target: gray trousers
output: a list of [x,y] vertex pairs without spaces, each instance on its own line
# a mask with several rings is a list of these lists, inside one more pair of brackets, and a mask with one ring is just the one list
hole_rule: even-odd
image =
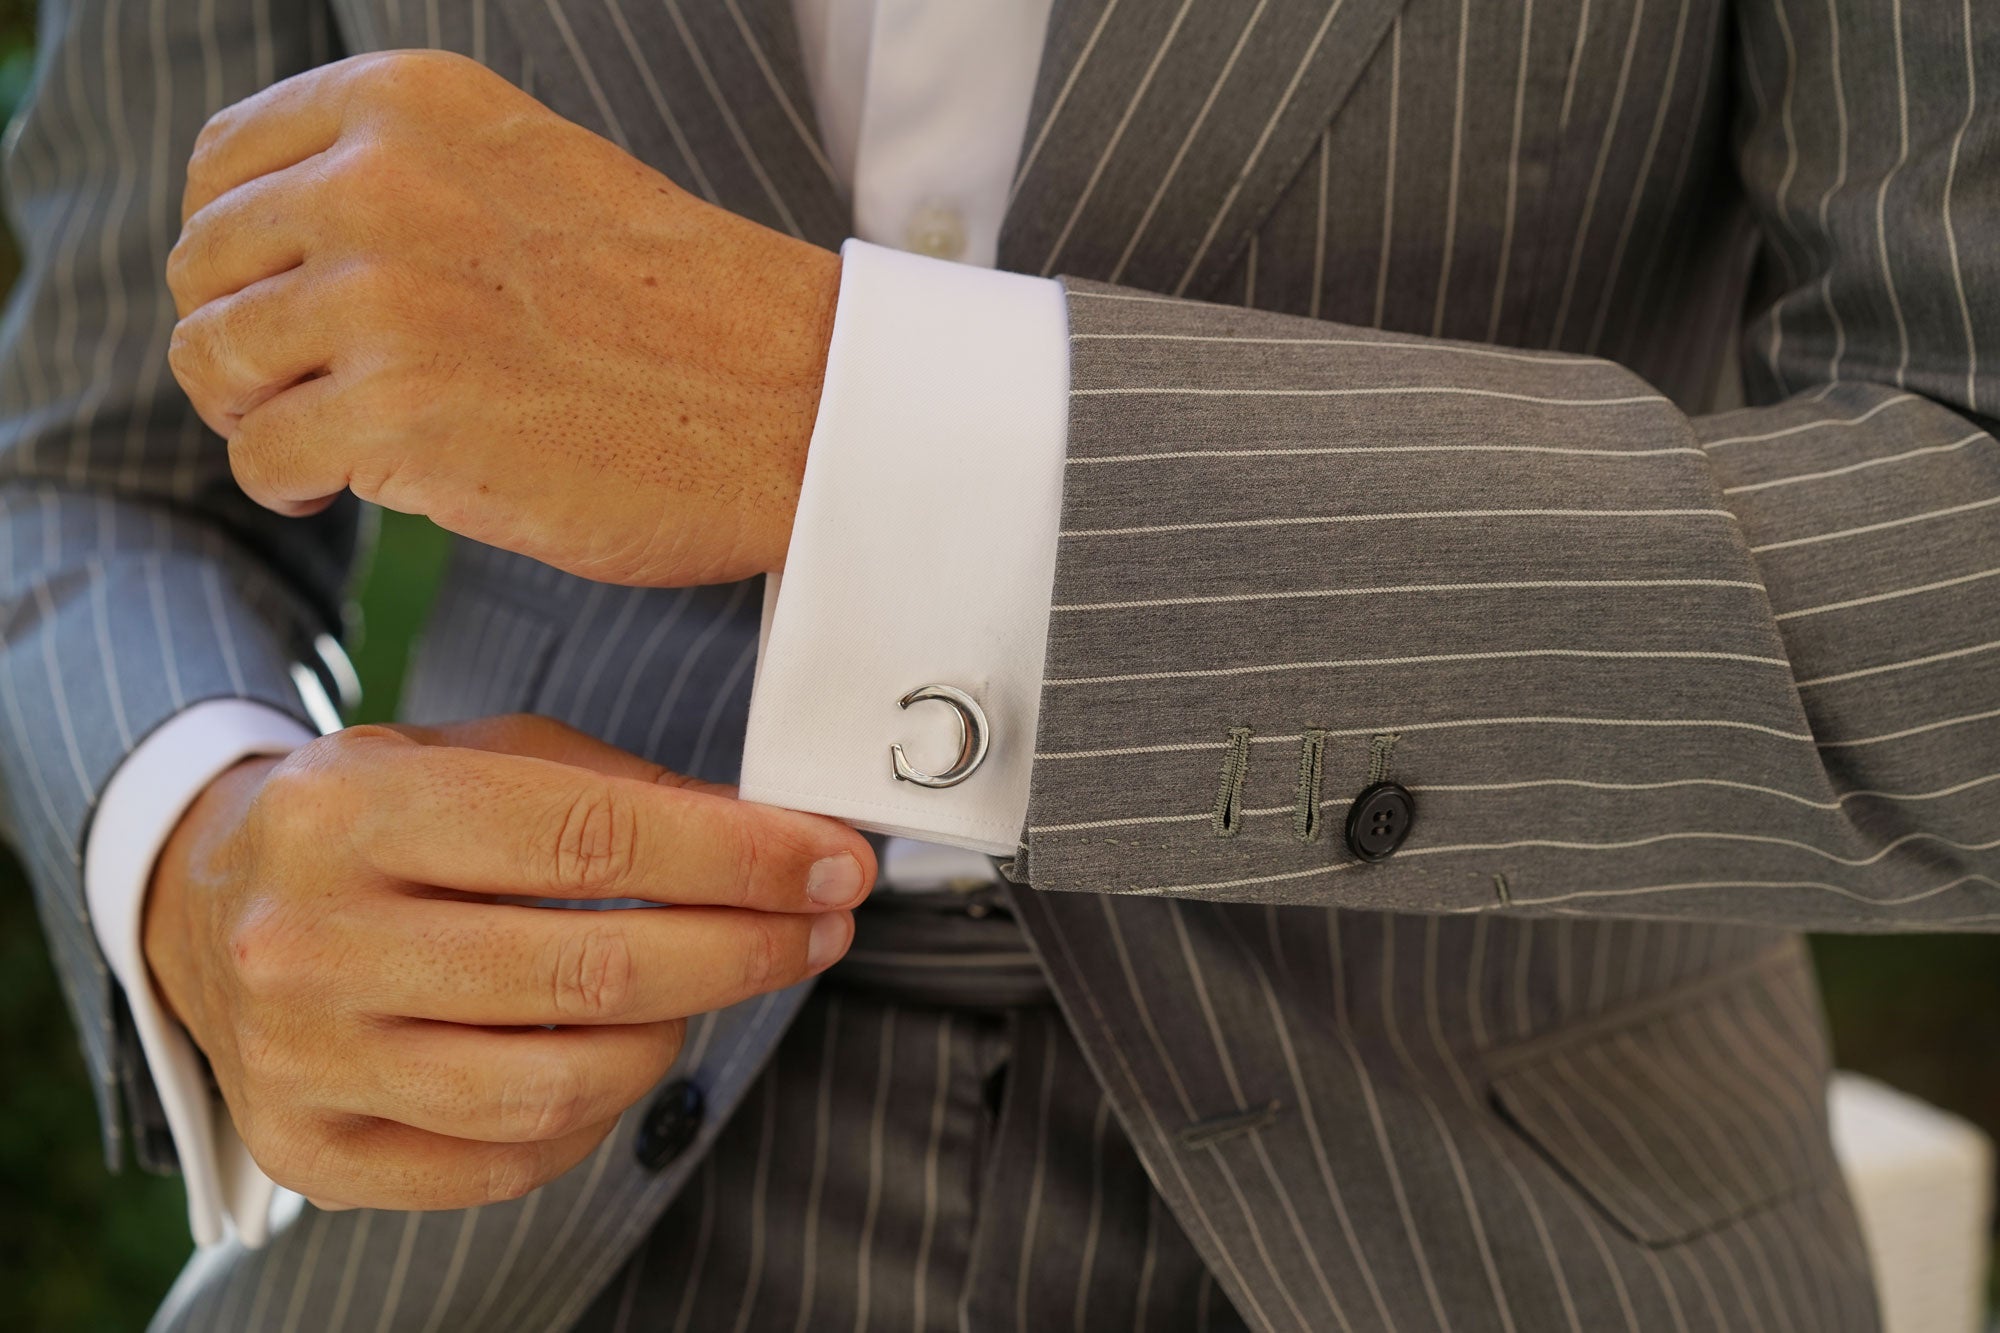
[[933,919],[882,905],[864,908],[850,959],[829,973],[689,1185],[578,1326],[610,1333],[819,1333],[823,1330],[1218,1330],[1244,1327],[1155,1191],[1010,922]]

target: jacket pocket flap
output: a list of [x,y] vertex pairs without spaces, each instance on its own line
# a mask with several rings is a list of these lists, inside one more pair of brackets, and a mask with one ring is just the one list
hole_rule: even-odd
[[1619,1227],[1647,1245],[1683,1242],[1827,1179],[1834,1173],[1825,1102],[1826,1048],[1809,975],[1801,954],[1788,948],[1786,954],[1673,995],[1635,1015],[1615,1016],[1496,1056],[1490,1091],[1501,1114]]

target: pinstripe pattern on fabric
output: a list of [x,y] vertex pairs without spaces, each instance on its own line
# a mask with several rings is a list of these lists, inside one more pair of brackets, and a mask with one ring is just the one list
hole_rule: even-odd
[[[1960,232],[1994,220],[1961,186],[2000,131],[1976,109],[1975,65],[2000,56],[1966,14],[1906,27],[1893,10],[1632,2],[1508,12],[1411,3],[1328,132],[1344,189],[1328,197],[1311,158],[1258,228],[1258,303],[1350,322],[1334,325],[1072,281],[1072,444],[1030,827],[1020,869],[1039,886],[1446,911],[1569,909],[1862,929],[1975,927],[1995,920],[2000,679],[1993,672],[2000,454],[1979,413],[1995,393],[1976,353],[2000,293],[1955,257]],[[1329,803],[1356,791],[1371,735],[1396,733],[1399,780],[1428,788],[1417,833],[1392,863],[1358,866],[1336,842],[1299,844],[1281,817],[1305,728],[1326,729]],[[1771,243],[1753,276],[1770,308],[1747,334],[1753,408],[1711,413],[1716,358],[1670,364],[1744,301],[1735,220],[1750,207]],[[1395,77],[1398,59],[1439,68],[1472,24],[1489,53],[1558,38],[1573,54],[1468,69],[1447,115],[1417,108]],[[1247,836],[1218,841],[1201,824],[1228,731],[1253,729]],[[1482,323],[1511,341],[1562,350],[1537,358],[1401,334],[1482,335]],[[1733,82],[1748,103],[1734,133],[1747,198],[1724,172],[1723,110]],[[1964,81],[1962,93],[1908,96],[1911,67]],[[1351,281],[1354,255],[1378,252],[1373,285]],[[1516,217],[1525,194],[1541,214],[1527,230]],[[1918,335],[1902,307],[1931,303]]]
[[[1024,921],[1116,1120],[1091,1119],[1091,1142],[1128,1140],[1207,1268],[1194,1308],[1264,1329],[1869,1329],[1866,1262],[1814,1113],[1826,1073],[1818,1013],[1779,928],[1804,922],[1908,928],[1985,923],[1994,832],[1993,535],[1991,268],[1975,261],[1991,217],[1993,56],[1965,4],[1927,11],[1819,0],[1239,0],[1200,6],[1087,0],[1057,7],[1004,250],[1009,266],[1070,273],[1075,385],[1066,529],[1026,868],[1047,892],[1016,891]],[[168,702],[231,692],[280,700],[292,638],[332,621],[348,529],[273,523],[244,505],[164,368],[163,261],[185,145],[208,108],[334,51],[323,16],[263,0],[54,5],[37,93],[6,151],[11,195],[30,260],[6,333],[0,777],[102,1090],[120,1081],[112,995],[80,914],[75,861],[96,787]],[[471,53],[711,200],[826,244],[842,234],[781,0],[336,0],[344,46],[438,45]],[[629,1158],[629,1122],[603,1155],[517,1206],[417,1218],[308,1213],[266,1253],[205,1256],[187,1274],[162,1327],[277,1328],[338,1310],[349,1329],[565,1328],[606,1285],[696,1168],[647,1177]],[[459,549],[408,697],[424,718],[534,707],[674,766],[726,780],[735,767],[755,638],[755,586],[672,593],[594,588],[502,552]],[[1325,732],[1323,803],[1337,817],[1382,731],[1421,809],[1417,838],[1385,866],[1343,870],[1336,839],[1294,844],[1298,745]],[[681,1065],[707,1087],[716,1134],[801,1001],[790,995],[697,1025]],[[1618,1033],[1532,1070],[1529,1135],[1492,1102],[1509,1047],[1559,1045],[1581,1023]],[[1219,850],[1208,827],[1219,748],[1238,719],[1254,731],[1241,832]],[[1688,1064],[1714,1074],[1671,1131],[1638,1089]],[[888,1226],[907,1162],[820,1201]],[[1162,1239],[1148,1226],[1133,1323],[1165,1317]],[[1051,1143],[1038,1218],[1085,1176],[1075,1135]],[[1733,1146],[1782,1131],[1805,1153],[1777,1181]],[[1730,333],[1747,308],[1750,409],[1727,413]],[[1656,1171],[1711,1142],[1715,1178],[1678,1197]],[[711,1179],[688,1203],[697,1249],[729,1226]],[[880,1065],[841,1085],[842,1107],[875,1105]],[[1046,1259],[1033,1250],[999,1301],[1003,1322]],[[1645,1245],[1618,1212],[1689,1239]]]
[[[1108,1104],[1054,1009],[1046,1005],[999,1010],[914,1007],[843,987],[837,975],[811,999],[697,1177],[577,1326],[602,1333],[684,1330],[958,1328],[961,1306],[975,1329],[1193,1329],[1203,1269],[1108,1113]],[[1223,1308],[1208,1327],[1236,1327]]]
[[789,9],[765,0],[672,0],[643,4],[627,0],[581,3],[570,0],[491,0],[506,12],[541,62],[535,91],[553,110],[591,126],[703,197],[759,222],[827,247],[837,247],[849,231],[849,217],[820,144]]
[[328,17],[315,3],[271,9],[239,1],[204,10],[153,0],[128,4],[115,21],[97,3],[49,3],[42,12],[37,94],[10,127],[3,149],[10,220],[28,258],[0,331],[0,718],[0,783],[99,1094],[108,1160],[120,1160],[123,1120],[114,1091],[135,1058],[131,1037],[118,1038],[119,1001],[84,914],[80,877],[83,839],[99,790],[136,741],[189,704],[211,697],[249,697],[300,714],[287,669],[316,634],[338,626],[340,586],[353,543],[354,506],[343,502],[312,522],[285,522],[247,502],[229,477],[226,460],[167,371],[166,351],[175,313],[161,274],[179,223],[181,169],[198,128],[215,109],[328,55]]
[[1293,179],[1315,136],[1353,84],[1403,0],[1314,0],[1310,3],[1251,2],[1150,4],[1089,0],[1056,7],[1014,194],[1034,206],[1012,208],[1001,238],[1000,267],[1028,272],[1097,274],[1152,290],[1199,293],[1208,290],[1279,190]]
[[[363,1210],[326,1214],[310,1208],[262,1250],[246,1251],[232,1240],[189,1266],[150,1327],[156,1330],[335,1328],[392,1330],[555,1329],[569,1327],[637,1237],[624,1232],[643,1228],[681,1187],[757,1075],[762,1055],[784,1030],[806,993],[795,989],[693,1021],[676,1074],[697,1079],[714,1109],[690,1151],[658,1176],[635,1168],[632,1143],[644,1106],[627,1115],[595,1154],[572,1171],[518,1201],[455,1213],[400,1215]],[[322,1316],[341,1303],[348,1309],[345,1324],[325,1322]],[[317,1311],[309,1324],[279,1311]],[[401,1272],[392,1292],[386,1277]]]
[[[1253,1328],[1527,1328],[1875,1328],[1867,1270],[1852,1263],[1859,1238],[1824,1153],[1824,1040],[1799,945],[1780,935],[1698,925],[1399,916],[1016,890],[1016,900],[1079,1039],[1188,1235]],[[1702,1186],[1705,1229],[1684,1244],[1643,1244],[1621,1228],[1606,1204],[1640,1190],[1654,1207],[1671,1207],[1672,1187],[1623,1177],[1646,1159],[1624,1139],[1608,1164],[1588,1152],[1614,1124],[1643,1124],[1646,1148],[1675,1142],[1654,1117],[1660,1062],[1623,1057],[1603,1079],[1563,1082],[1531,1137],[1495,1109],[1494,1076],[1568,1049],[1593,1060],[1622,1057],[1641,1035],[1705,1078],[1693,1133],[1728,1144],[1724,1177]],[[1186,1126],[1271,1100],[1280,1112],[1256,1132],[1193,1151],[1181,1141]],[[1791,1138],[1782,1201],[1741,1147]],[[1585,1139],[1567,1126],[1570,1117],[1590,1116],[1601,1137]]]
[[[115,997],[82,911],[80,849],[91,803],[118,760],[159,721],[203,697],[250,697],[298,713],[287,670],[314,634],[335,625],[354,533],[351,505],[315,522],[279,522],[246,502],[229,479],[222,444],[202,428],[164,366],[172,309],[159,275],[178,224],[181,165],[209,112],[334,52],[325,12],[238,0],[213,6],[58,4],[46,8],[40,90],[8,141],[10,199],[31,260],[9,308],[0,501],[4,506],[5,785],[104,1106],[108,1155],[116,1162],[121,1118],[111,1093],[124,1081],[135,1114],[149,1104],[142,1059],[113,1047]],[[193,1265],[155,1323],[162,1328],[282,1327],[341,1308],[349,1324],[385,1330],[565,1326],[680,1186],[686,1168],[649,1176],[631,1163],[634,1112],[592,1160],[519,1204],[414,1220],[311,1213],[259,1253],[234,1248]],[[603,626],[578,629],[573,612],[612,593],[578,599],[575,580],[481,547],[460,550],[425,641],[447,669],[415,672],[407,708],[428,719],[539,707],[701,776],[734,778],[755,637],[756,585],[625,598],[623,658],[598,658]],[[474,54],[531,87],[533,64],[502,15],[487,3],[412,4],[337,7],[345,46],[358,50],[425,41]],[[714,1116],[687,1167],[724,1121],[802,996],[759,1000],[694,1027],[676,1073],[701,1083]],[[670,638],[672,610],[687,610],[690,634]],[[393,1293],[369,1299],[383,1273],[397,1274]],[[85,374],[85,360],[132,371]]]
[[1760,985],[1784,984],[1810,997],[1809,981],[1795,963],[1786,976],[1767,981],[1754,975],[1755,964],[1705,978],[1698,994],[1681,994],[1673,1006],[1572,1027],[1553,1038],[1508,1051],[1495,1065],[1493,1096],[1508,1118],[1589,1191],[1620,1228],[1651,1245],[1689,1240],[1746,1208],[1784,1196],[1837,1170],[1828,1158],[1824,1100],[1810,1084],[1780,1100],[1746,1100],[1731,1093],[1754,1082],[1768,1055],[1745,1042],[1718,1041],[1718,1034],[1747,1032],[1761,1023],[1781,1029],[1786,1025],[1777,998],[1756,995]]

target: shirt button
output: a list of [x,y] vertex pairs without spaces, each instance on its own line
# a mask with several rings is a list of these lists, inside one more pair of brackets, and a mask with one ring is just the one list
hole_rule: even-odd
[[1414,821],[1414,799],[1406,788],[1391,782],[1382,782],[1364,789],[1355,799],[1350,808],[1345,825],[1345,840],[1350,851],[1361,860],[1371,862],[1381,861],[1392,855],[1406,840]]
[[939,259],[956,260],[964,254],[967,242],[965,220],[958,210],[942,204],[930,203],[919,207],[910,219],[905,236],[906,248],[912,252]]
[[705,1100],[700,1088],[689,1079],[674,1079],[657,1095],[644,1114],[634,1138],[633,1149],[638,1162],[649,1171],[659,1171],[679,1157],[694,1142],[704,1118]]

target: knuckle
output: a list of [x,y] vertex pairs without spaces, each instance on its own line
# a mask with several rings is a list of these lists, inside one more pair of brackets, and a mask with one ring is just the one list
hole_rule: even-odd
[[419,748],[413,739],[394,728],[378,724],[357,724],[321,736],[297,754],[305,759],[298,768],[300,795],[315,803],[325,801],[358,776],[370,773],[389,758]]
[[240,223],[230,215],[237,213],[233,192],[211,200],[187,220],[169,252],[165,267],[165,274],[169,287],[176,292],[186,292],[205,273],[216,269],[230,238]]
[[189,286],[190,271],[196,264],[196,243],[192,231],[184,231],[169,251],[165,266],[165,278],[170,291],[178,296],[185,296]]
[[741,954],[742,980],[745,991],[752,993],[762,993],[783,982],[786,952],[779,937],[778,925],[775,921],[753,920]]
[[[258,845],[294,857],[326,846],[338,833],[368,819],[381,802],[376,798],[380,766],[390,755],[416,747],[415,741],[390,728],[363,724],[325,735],[307,743],[278,763],[263,778],[250,814]],[[306,862],[301,882],[324,883],[328,867],[321,861]]]
[[398,193],[405,168],[403,157],[379,137],[357,137],[330,155],[324,167],[326,185],[346,203],[366,203]]
[[588,1092],[574,1071],[561,1066],[542,1066],[510,1081],[503,1089],[497,1113],[504,1134],[522,1141],[541,1141],[560,1137],[583,1127],[589,1106]]
[[[766,857],[758,830],[750,819],[732,818],[733,841],[730,871],[731,879],[724,897],[727,905],[742,907],[752,905],[755,898],[755,887]],[[741,812],[732,806],[729,812],[733,817]]]
[[793,891],[802,890],[809,867],[818,854],[819,848],[811,841],[812,834],[794,817],[782,816],[759,821],[764,825],[759,831],[759,869],[767,879],[775,879],[786,889]]
[[494,716],[489,721],[502,735],[527,739],[546,737],[560,739],[583,738],[586,734],[559,719],[530,712],[516,712]]
[[413,48],[379,53],[367,61],[358,71],[360,85],[371,99],[392,107],[400,107],[406,103],[429,110],[435,102],[440,85],[451,87],[492,77],[490,71],[476,60],[452,51],[424,48]]
[[252,1117],[238,1128],[246,1149],[257,1164],[276,1184],[301,1193],[328,1182],[318,1178],[332,1150],[332,1143],[309,1122],[281,1130],[265,1117]]
[[358,54],[347,63],[343,72],[350,101],[367,104],[392,102],[416,59],[416,53],[408,50],[392,50]]
[[[319,757],[301,751],[287,758],[266,776],[256,795],[254,811],[258,832],[280,846],[298,847],[316,842],[324,832],[330,817],[337,817],[339,780],[333,766],[313,761]],[[308,751],[325,744],[325,738],[307,747]]]
[[600,891],[624,882],[636,865],[638,828],[635,812],[623,797],[605,785],[579,794],[560,815],[550,856],[551,876],[562,888],[585,892]]
[[554,972],[552,1003],[557,1014],[572,1020],[592,1020],[623,1015],[634,997],[637,966],[628,940],[620,930],[610,926],[592,926],[563,939]]
[[293,925],[286,914],[267,902],[234,924],[229,933],[229,955],[240,986],[253,997],[279,996],[293,992],[310,956],[301,931]]
[[240,489],[252,499],[267,507],[274,507],[283,502],[282,490],[285,472],[276,450],[238,426],[228,441],[228,458],[232,475]]
[[438,58],[443,54],[426,49],[410,48],[374,53],[357,63],[356,74],[361,86],[373,89],[393,89],[402,86],[409,78],[422,76],[444,62]]
[[198,157],[211,153],[217,143],[235,124],[240,114],[237,106],[233,103],[222,107],[210,114],[197,134],[193,150],[194,155]]
[[222,108],[210,116],[197,134],[189,156],[187,174],[190,184],[205,184],[215,167],[217,147],[235,125],[238,117],[236,109],[232,106]]
[[271,1129],[272,1119],[254,1102],[231,1101],[228,1108],[231,1120],[245,1148],[256,1163],[268,1174],[276,1178],[287,1159],[285,1136],[274,1134]]
[[491,1153],[486,1160],[479,1192],[484,1203],[500,1203],[520,1199],[542,1183],[542,1173],[539,1156],[531,1150],[504,1149]]
[[348,465],[347,487],[359,498],[376,503],[387,503],[394,487],[409,479],[410,472],[400,459],[369,456],[357,458]]
[[353,1194],[364,1182],[359,1174],[362,1168],[351,1150],[348,1122],[341,1117],[318,1111],[268,1111],[252,1115],[240,1129],[245,1146],[260,1168],[279,1185],[303,1194]]
[[220,360],[224,332],[219,312],[212,305],[195,311],[177,321],[171,334],[168,351],[169,366],[179,383],[193,396],[207,388],[212,375]]
[[557,720],[529,712],[522,711],[496,715],[489,720],[494,726],[525,732],[545,730],[559,732],[568,732],[574,730]]
[[407,747],[413,743],[407,735],[392,727],[380,724],[356,724],[331,733],[321,739],[321,743],[345,755],[373,752],[381,746]]

